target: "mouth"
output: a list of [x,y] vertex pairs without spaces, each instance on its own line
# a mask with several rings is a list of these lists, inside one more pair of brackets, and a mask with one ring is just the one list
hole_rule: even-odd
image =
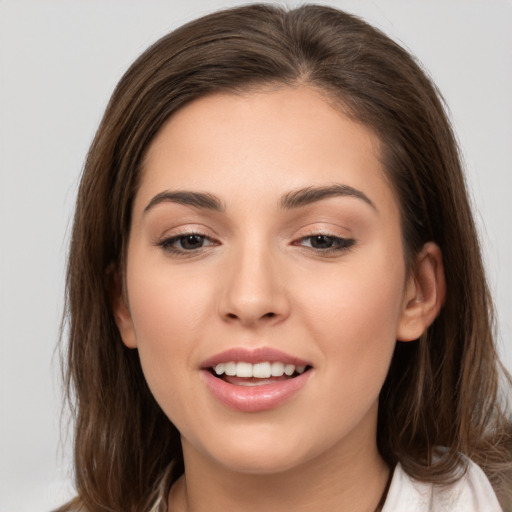
[[213,396],[224,405],[242,412],[256,412],[276,408],[293,397],[305,386],[313,372],[313,366],[306,361],[300,359],[271,348],[261,348],[251,351],[244,349],[231,349],[209,359],[201,365],[201,373],[208,388]]

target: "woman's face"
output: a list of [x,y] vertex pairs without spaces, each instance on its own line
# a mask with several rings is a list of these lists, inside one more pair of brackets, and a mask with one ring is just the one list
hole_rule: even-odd
[[193,102],[170,119],[151,144],[143,168],[141,185],[134,202],[125,278],[128,309],[118,304],[116,318],[125,344],[138,349],[145,376],[155,398],[182,435],[185,457],[197,457],[236,471],[263,473],[285,470],[321,456],[355,453],[366,445],[375,445],[378,395],[386,376],[403,317],[407,283],[400,229],[399,208],[379,160],[379,143],[369,130],[344,116],[311,88],[282,88],[275,91],[212,95]]

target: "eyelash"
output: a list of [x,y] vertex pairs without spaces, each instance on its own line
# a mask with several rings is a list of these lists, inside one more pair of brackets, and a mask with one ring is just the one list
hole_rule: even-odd
[[[305,237],[301,237],[298,241],[293,243],[293,245],[300,245],[299,242],[303,242],[309,239],[310,244],[305,246],[301,245],[303,247],[309,250],[319,253],[324,256],[335,255],[339,254],[348,250],[356,243],[355,239],[340,237],[338,236],[319,232],[321,233],[314,233]],[[319,248],[312,245],[314,240],[318,242],[321,237],[331,243],[330,247]]]
[[[187,249],[183,248],[183,243],[186,239],[194,237],[200,238],[203,241],[207,241],[209,242],[207,246],[220,245],[216,241],[204,234],[197,232],[189,232],[185,233],[182,233],[172,237],[163,240],[157,244],[160,247],[167,252],[184,256],[194,255],[206,246],[203,245],[197,248]],[[180,248],[174,244],[180,243],[182,247]]]
[[[298,246],[323,256],[337,255],[350,249],[356,243],[355,239],[342,237],[320,232],[299,238],[291,244],[295,246]],[[205,234],[198,232],[180,233],[179,234],[161,241],[157,245],[167,252],[179,256],[193,256],[197,254],[206,247],[218,245],[221,244]],[[207,245],[202,245],[198,247],[186,249],[182,245],[187,242],[185,241],[193,237],[199,238],[201,243],[207,241]],[[315,244],[315,240],[320,243],[322,238],[324,243],[330,243],[330,246],[321,248],[312,246]],[[307,245],[303,245],[308,239],[310,243]],[[178,243],[182,247],[177,247]]]

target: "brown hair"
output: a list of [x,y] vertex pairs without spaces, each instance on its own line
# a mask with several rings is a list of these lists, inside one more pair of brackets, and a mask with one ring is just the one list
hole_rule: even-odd
[[404,245],[408,264],[426,241],[435,241],[442,249],[447,285],[446,302],[434,324],[414,343],[398,343],[380,398],[377,441],[380,452],[390,465],[400,462],[406,472],[420,480],[443,483],[460,476],[456,469],[465,466],[458,454],[465,454],[482,467],[504,500],[505,480],[510,474],[512,431],[499,397],[500,374],[509,379],[498,360],[493,339],[492,305],[484,274],[476,231],[469,205],[457,146],[438,92],[412,57],[384,34],[355,17],[331,8],[311,5],[289,10],[267,5],[251,5],[214,13],[185,25],[152,45],[129,69],[116,87],[88,155],[78,195],[69,259],[67,282],[67,307],[69,334],[67,353],[67,385],[75,417],[75,474],[78,499],[63,509],[142,511],[148,507],[157,481],[171,459],[175,461],[175,478],[184,470],[178,432],[153,399],[142,374],[137,352],[124,347],[111,312],[109,292],[112,270],[122,268],[133,199],[136,194],[142,157],[163,123],[182,106],[202,96],[219,91],[239,93],[258,86],[307,84],[322,91],[350,116],[373,130],[381,140],[382,160],[401,207]]

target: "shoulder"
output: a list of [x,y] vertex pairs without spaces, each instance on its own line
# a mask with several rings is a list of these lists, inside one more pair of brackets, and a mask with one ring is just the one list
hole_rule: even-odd
[[381,512],[408,512],[412,511],[421,512],[503,512],[490,483],[481,468],[468,459],[468,467],[466,473],[456,482],[447,486],[442,486],[415,480],[405,473],[399,464],[395,469],[385,504]]

